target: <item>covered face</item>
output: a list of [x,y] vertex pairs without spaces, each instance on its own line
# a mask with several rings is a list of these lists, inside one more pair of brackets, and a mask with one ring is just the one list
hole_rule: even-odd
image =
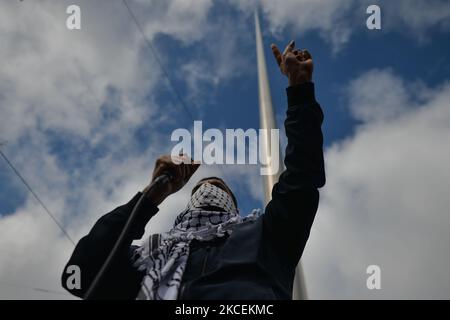
[[214,225],[222,223],[234,216],[238,216],[238,212],[233,199],[229,193],[218,187],[212,184],[205,182],[200,185],[192,195],[185,210],[176,218],[174,226],[185,227],[188,229],[192,228],[193,226],[200,227],[207,222]]
[[216,177],[208,177],[200,180],[192,190],[191,196],[192,195],[198,190],[198,189],[202,184],[207,183],[211,184],[217,187],[218,187],[228,193],[231,197],[233,201],[236,208],[238,207],[236,198],[231,190],[225,182],[225,181],[220,178]]
[[194,210],[196,209],[212,211],[221,211],[230,213],[237,214],[237,209],[233,199],[231,195],[223,189],[216,186],[208,182],[206,182],[201,184],[199,188],[193,193],[187,207],[188,210]]

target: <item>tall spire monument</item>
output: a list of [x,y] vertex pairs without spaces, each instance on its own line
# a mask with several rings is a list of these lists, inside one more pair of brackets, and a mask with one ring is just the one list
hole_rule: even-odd
[[[270,129],[277,129],[272,103],[270,91],[270,86],[267,73],[262,37],[258,14],[256,10],[254,15],[255,21],[256,42],[258,77],[259,99],[260,125],[260,129],[265,129],[266,135],[262,135],[263,143],[262,145],[265,150],[266,156],[274,153],[270,152],[271,148],[274,147],[279,148],[279,144],[271,147],[270,138]],[[306,288],[301,263],[299,263],[297,267],[293,287],[293,299],[299,300],[307,298]],[[264,175],[264,190],[265,202],[266,206],[271,199],[271,192],[273,185],[277,182],[282,170],[278,170],[278,172],[272,175]],[[280,157],[279,162],[281,167],[283,163],[281,156],[281,152],[278,153]],[[267,158],[265,163],[269,163]]]

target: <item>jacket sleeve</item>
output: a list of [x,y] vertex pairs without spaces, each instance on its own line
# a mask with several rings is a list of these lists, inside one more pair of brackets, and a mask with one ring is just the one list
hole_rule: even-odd
[[288,103],[287,116],[284,124],[288,141],[286,149],[284,162],[286,168],[272,190],[272,199],[268,204],[263,217],[265,229],[271,242],[277,249],[282,258],[293,268],[300,259],[309,236],[310,230],[318,207],[319,197],[318,188],[325,185],[325,176],[323,152],[323,138],[321,127],[324,117],[320,105],[315,101],[314,84],[310,82],[293,87],[287,88],[287,95]]
[[[101,217],[95,224],[89,233],[78,242],[62,274],[62,286],[74,295],[82,298],[85,294],[99,270],[105,261],[124,227],[134,207],[143,193],[138,193],[126,204],[116,208],[111,212]],[[132,299],[136,297],[140,284],[143,275],[132,266],[131,255],[132,249],[131,244],[133,240],[139,239],[143,236],[146,225],[152,216],[156,214],[159,209],[148,199],[144,199],[137,214],[136,218],[123,245],[119,250],[108,271],[105,275],[95,293],[94,299]],[[69,266],[78,266],[80,271],[81,279],[81,288],[71,288],[70,281],[71,273]]]

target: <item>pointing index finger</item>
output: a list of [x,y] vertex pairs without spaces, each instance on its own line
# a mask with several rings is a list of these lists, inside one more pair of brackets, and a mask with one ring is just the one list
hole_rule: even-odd
[[282,61],[282,57],[281,53],[278,48],[275,44],[272,44],[271,47],[272,51],[277,62],[279,66],[281,65]]

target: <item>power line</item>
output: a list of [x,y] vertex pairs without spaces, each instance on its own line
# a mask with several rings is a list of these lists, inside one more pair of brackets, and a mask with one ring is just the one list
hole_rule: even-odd
[[[147,47],[150,51],[154,57],[156,61],[160,67],[164,75],[167,80],[169,85],[172,89],[177,99],[181,105],[193,122],[195,119],[171,78],[168,71],[164,66],[156,51],[151,42],[147,37],[144,32],[144,30],[142,26],[137,19],[127,2],[127,0],[122,0],[122,2],[126,8],[130,16],[134,22],[141,35],[145,42]],[[219,164],[218,168],[222,173],[225,177],[225,173],[222,167]]]
[[[137,27],[146,44],[146,45],[153,55],[174,93],[177,99],[189,117],[194,121],[194,117],[178,91],[168,72],[162,63],[153,46],[145,34],[141,25],[128,4],[126,0],[122,0],[123,3]],[[35,192],[30,185],[8,158],[0,148],[0,154],[8,165],[42,207],[48,215],[59,228],[70,242],[75,246],[75,241],[70,236],[63,226]],[[55,290],[36,287],[33,287],[1,281],[0,284],[13,287],[32,290],[40,292],[54,294],[70,296],[69,294]],[[0,147],[6,143],[0,143]],[[221,167],[218,168],[222,171]]]
[[18,288],[31,290],[36,291],[43,293],[54,294],[60,295],[71,296],[70,294],[56,290],[52,289],[48,289],[37,287],[28,286],[20,284],[2,281],[0,281],[0,285],[8,286]]
[[31,193],[38,202],[49,216],[60,229],[68,240],[74,245],[76,245],[74,241],[69,235],[62,225],[55,217],[44,203],[40,198],[34,191],[29,184],[25,179],[15,167],[3,152],[0,148],[0,154],[6,162],[16,175],[22,182]]
[[170,86],[175,94],[177,98],[187,114],[188,114],[192,121],[194,121],[194,118],[192,114],[178,91],[175,86],[161,60],[157,54],[151,42],[146,36],[141,25],[137,19],[133,12],[129,6],[126,0],[122,0],[123,3],[137,27],[148,48],[153,55],[156,61],[159,65]]

